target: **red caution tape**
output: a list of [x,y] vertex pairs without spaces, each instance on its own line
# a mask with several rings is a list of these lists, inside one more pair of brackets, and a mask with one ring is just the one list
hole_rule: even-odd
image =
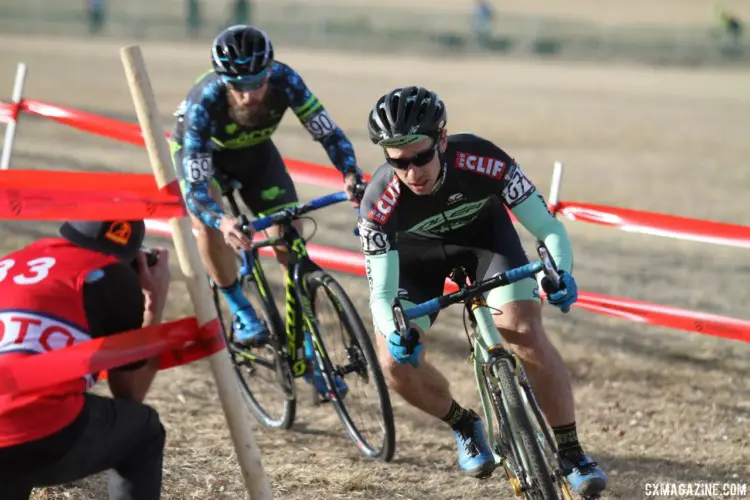
[[563,201],[559,203],[558,208],[559,213],[572,220],[582,221],[600,225],[616,227],[624,231],[641,233],[694,241],[741,247],[750,249],[750,227],[683,217],[589,204]]
[[581,292],[576,306],[589,311],[621,318],[631,321],[645,323],[746,342],[750,342],[750,321],[691,311],[669,306],[653,304],[627,299],[586,292]]
[[[560,202],[556,207],[566,218],[619,228],[623,230],[690,240],[750,248],[750,227],[582,203]],[[691,312],[679,309],[582,292],[577,306],[589,310],[638,321],[741,340],[748,340],[748,322],[736,319]],[[28,100],[22,105],[25,111],[50,118],[80,129],[132,144],[143,145],[140,128],[135,125],[41,102]],[[358,274],[364,274],[362,255],[309,244],[308,249],[312,257],[331,269]],[[341,185],[340,174],[333,169],[294,160],[285,159],[293,178],[297,181],[337,188]],[[3,104],[0,108],[0,119],[8,120],[12,115],[11,105]],[[164,230],[163,226],[157,228],[153,225],[161,223],[152,220],[150,230],[155,231]],[[456,286],[447,281],[448,290]],[[162,216],[147,215],[151,218],[167,218]],[[0,198],[0,208],[4,204]],[[7,204],[13,199],[6,199]]]
[[85,112],[64,107],[35,100],[25,99],[21,102],[22,110],[31,114],[48,118],[83,131],[113,139],[119,141],[141,146],[145,145],[141,130],[138,125],[108,118]]
[[[574,305],[582,309],[633,321],[640,322],[731,339],[750,342],[750,321],[690,311],[674,307],[653,304],[586,292],[579,292],[579,300]],[[357,275],[365,275],[364,255],[357,253],[308,243],[307,248],[309,256],[320,265],[329,269]],[[147,221],[147,230],[161,235],[170,236],[169,227],[152,221]],[[449,293],[459,289],[456,284],[446,278],[444,292]],[[270,249],[262,248],[260,253],[272,255]]]
[[195,316],[96,339],[52,352],[7,360],[0,360],[0,395],[43,390],[48,387],[64,382],[78,379],[88,374],[95,374],[113,368],[161,355],[160,369],[164,369],[193,361],[214,353],[224,346],[223,338],[220,334],[220,326],[217,319],[199,329]]
[[160,361],[159,370],[165,370],[177,366],[185,365],[197,360],[207,357],[217,352],[225,347],[225,341],[222,332],[222,327],[218,319],[216,319],[200,327],[197,338],[175,348],[162,353]]
[[141,174],[102,173],[27,170],[6,170],[0,172],[0,219],[48,220],[89,219],[93,216],[100,220],[117,219],[167,218],[184,216],[186,211],[176,182],[162,190],[157,189],[153,175]]
[[0,123],[8,123],[13,120],[13,109],[12,105],[5,103],[0,103]]

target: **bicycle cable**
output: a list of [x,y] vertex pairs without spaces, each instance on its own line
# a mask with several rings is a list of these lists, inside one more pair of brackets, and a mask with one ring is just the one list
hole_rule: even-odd
[[303,237],[302,239],[306,242],[307,242],[311,241],[315,234],[316,234],[318,226],[316,221],[311,217],[307,216],[301,216],[303,217],[298,217],[299,220],[308,220],[313,223],[313,228],[312,232],[309,237]]
[[[464,328],[465,333],[470,347],[470,354],[474,354],[473,342],[472,344],[467,321],[468,314],[468,310],[465,306],[463,309],[462,320]],[[497,313],[502,314],[501,310],[485,304],[484,307],[486,307],[491,311],[493,316]]]

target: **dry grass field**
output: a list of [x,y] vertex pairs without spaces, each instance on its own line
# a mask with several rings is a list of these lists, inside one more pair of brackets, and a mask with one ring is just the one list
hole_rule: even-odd
[[[377,97],[394,86],[415,83],[433,88],[447,102],[451,131],[472,131],[494,140],[513,155],[546,194],[553,160],[566,163],[562,198],[746,224],[750,147],[750,72],[730,69],[708,70],[481,59],[433,60],[277,48],[279,58],[297,68],[340,126],[351,136],[362,167],[371,172],[379,162],[379,151],[365,139],[365,115]],[[584,444],[610,475],[609,499],[644,499],[644,483],[660,481],[726,481],[750,483],[750,345],[607,318],[576,310],[565,316],[545,306],[545,324],[572,372],[580,433]],[[302,397],[296,425],[291,431],[262,430],[250,416],[277,499],[505,499],[513,496],[501,476],[481,483],[458,474],[453,437],[444,425],[412,409],[393,393],[397,426],[397,451],[392,464],[364,462],[349,442],[331,408],[313,407]],[[576,276],[581,289],[747,318],[750,293],[746,251],[675,241],[566,222],[576,253]],[[160,373],[147,400],[159,410],[168,432],[163,498],[170,500],[243,498],[242,484],[207,363],[200,362]],[[26,96],[136,121],[117,49],[129,41],[11,37],[0,36],[0,82],[9,94],[16,61],[23,60],[31,65]],[[30,119],[21,123],[12,168],[150,172],[145,151],[74,131],[56,124]],[[195,76],[207,67],[208,50],[199,44],[144,43],[142,47],[165,125]],[[431,358],[450,375],[456,398],[465,405],[478,405],[459,312],[449,309],[432,332]],[[341,205],[315,214],[319,227],[314,243],[358,250],[353,213]],[[285,156],[325,164],[326,155],[289,114],[274,139]],[[6,252],[55,231],[56,223],[19,223],[0,221],[0,251]],[[105,499],[107,485],[102,475],[72,485],[35,492],[33,499]],[[336,274],[369,324],[365,278]],[[168,318],[189,314],[184,285],[175,280]],[[327,192],[320,188],[298,186],[304,201]],[[149,237],[149,245],[168,245],[167,241]],[[679,2],[692,10],[699,2]]]

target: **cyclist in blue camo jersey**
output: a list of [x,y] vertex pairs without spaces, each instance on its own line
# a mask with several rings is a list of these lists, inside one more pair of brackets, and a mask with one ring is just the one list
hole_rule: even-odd
[[[461,407],[451,395],[448,380],[426,358],[426,333],[438,315],[413,320],[406,338],[398,333],[390,306],[397,295],[409,306],[442,295],[445,279],[453,268],[461,266],[477,280],[529,263],[506,206],[529,232],[545,243],[561,272],[562,286],[557,290],[547,278],[542,280],[550,304],[566,312],[577,299],[577,287],[572,275],[573,253],[565,227],[550,214],[542,197],[514,159],[492,142],[473,134],[446,134],[446,108],[438,96],[422,87],[398,88],[380,97],[370,113],[368,123],[371,141],[384,149],[385,163],[374,173],[362,199],[358,225],[370,289],[370,305],[375,325],[380,364],[390,387],[412,405],[450,425],[456,435],[459,468],[473,477],[488,477],[496,467],[481,418],[472,410]],[[561,465],[574,491],[585,496],[594,496],[606,488],[606,474],[587,456],[578,440],[570,378],[562,357],[547,337],[542,322],[538,283],[531,278],[490,291],[486,297],[496,323],[513,352],[521,359],[545,417],[553,429],[560,454]]]
[[[252,241],[241,231],[235,218],[223,210],[220,186],[233,179],[241,183],[240,197],[255,216],[262,216],[299,203],[295,187],[271,138],[287,109],[291,109],[315,141],[320,142],[334,165],[342,174],[344,187],[354,205],[359,206],[353,191],[361,179],[351,142],[329,116],[321,103],[293,68],[275,59],[271,41],[261,29],[245,25],[236,25],[225,29],[213,40],[212,57],[213,69],[198,79],[175,114],[177,120],[170,139],[173,158],[187,205],[198,231],[198,243],[201,259],[209,275],[219,287],[232,313],[235,327],[233,341],[252,348],[268,341],[269,331],[242,291],[237,275],[235,251],[248,250]],[[288,258],[284,248],[273,249],[284,273]],[[315,372],[314,380],[318,389],[325,390],[321,375]],[[305,349],[310,358],[313,354],[310,339],[306,334]],[[267,231],[268,236],[277,236],[281,228],[275,227]]]

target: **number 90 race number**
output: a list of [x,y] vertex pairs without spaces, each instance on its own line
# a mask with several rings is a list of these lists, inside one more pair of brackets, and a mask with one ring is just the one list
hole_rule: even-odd
[[206,154],[195,157],[191,157],[187,159],[186,171],[187,177],[189,182],[205,182],[210,180],[214,175],[214,171],[210,154]]
[[328,115],[326,111],[322,111],[305,123],[307,129],[313,137],[315,139],[319,139],[329,134],[335,130],[336,126]]

